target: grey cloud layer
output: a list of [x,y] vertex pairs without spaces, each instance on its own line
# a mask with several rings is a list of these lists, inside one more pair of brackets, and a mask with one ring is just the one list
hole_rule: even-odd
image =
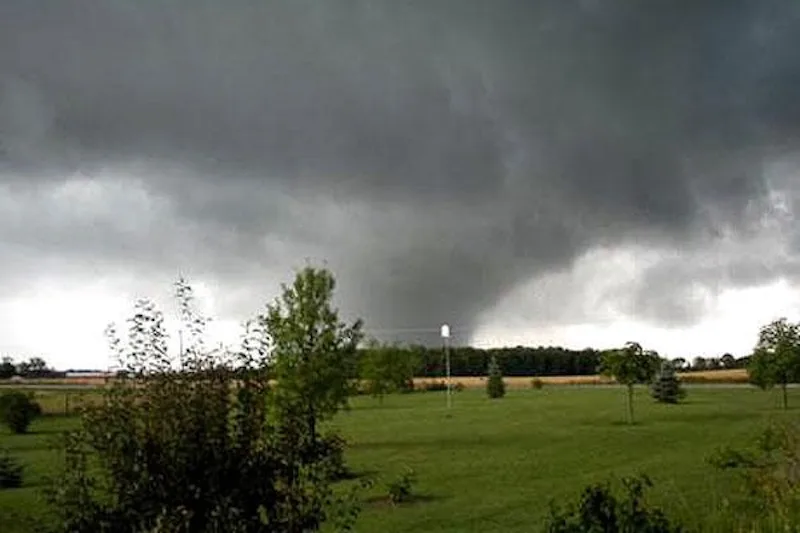
[[[0,4],[0,177],[17,188],[74,175],[93,175],[144,160],[148,192],[168,201],[172,220],[188,224],[207,241],[190,255],[235,287],[241,270],[220,265],[220,256],[238,256],[241,264],[271,260],[263,241],[303,243],[338,269],[347,306],[379,327],[420,327],[449,320],[470,330],[481,313],[525,279],[560,268],[594,245],[646,240],[675,247],[716,231],[748,232],[743,213],[754,205],[769,208],[765,164],[797,150],[800,114],[800,5],[795,2],[483,2],[476,1],[374,2],[153,2],[87,1],[78,8],[66,2],[9,0]],[[142,242],[125,251],[99,244],[93,255],[159,256]],[[664,318],[678,312],[674,302],[658,301],[645,315]],[[45,230],[31,228],[29,239],[35,243]]]

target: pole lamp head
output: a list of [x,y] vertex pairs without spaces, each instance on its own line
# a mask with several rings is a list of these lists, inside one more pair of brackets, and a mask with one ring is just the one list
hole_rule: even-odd
[[445,324],[441,326],[441,338],[446,339],[450,337],[450,329],[449,325]]

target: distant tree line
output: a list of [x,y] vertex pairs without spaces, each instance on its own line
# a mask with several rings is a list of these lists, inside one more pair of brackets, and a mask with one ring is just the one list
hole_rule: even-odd
[[[574,350],[558,346],[543,346],[533,347],[518,346],[501,348],[450,347],[451,376],[456,377],[485,376],[491,359],[495,358],[504,376],[539,376],[592,375],[597,374],[603,352],[595,349]],[[391,353],[383,356],[396,360],[416,377],[432,378],[445,376],[445,355],[443,347],[428,347],[420,345],[391,345]],[[16,363],[9,357],[3,357],[0,361],[0,379],[8,379],[17,376],[29,379],[54,378],[64,378],[67,372],[53,370],[42,358],[36,357]],[[673,367],[677,372],[747,368],[751,356],[737,358],[727,353],[719,357],[696,357],[690,361],[683,358],[672,359]],[[373,341],[358,350],[353,361],[347,363],[351,379],[365,378],[364,373],[374,372],[373,352],[377,344]]]
[[[491,359],[495,358],[504,376],[537,376],[594,375],[598,373],[604,351],[588,348],[581,350],[574,350],[557,346],[547,346],[530,347],[519,346],[513,347],[484,349],[472,347],[450,347],[451,376],[459,377],[485,376]],[[396,345],[391,348],[396,352],[395,357],[409,361],[415,377],[440,377],[445,375],[445,353],[443,347],[428,347],[416,345]],[[736,358],[728,353],[718,358],[709,358],[697,357],[690,363],[682,358],[673,359],[673,366],[677,371],[693,371],[746,368],[751,356]],[[351,365],[354,370],[365,367],[362,362],[375,346],[361,349],[356,355],[359,361]]]
[[0,379],[9,379],[17,376],[29,379],[54,378],[63,377],[66,373],[56,371],[48,366],[45,360],[39,357],[33,357],[26,361],[21,361],[16,364],[11,357],[5,356],[0,359]]
[[704,357],[698,356],[689,361],[683,358],[679,358],[673,359],[673,367],[678,371],[698,371],[715,370],[744,369],[748,367],[751,356],[745,356],[737,358],[727,352],[720,357]]
[[[485,376],[491,359],[495,358],[504,376],[531,376],[588,375],[596,374],[600,363],[600,351],[592,349],[572,350],[560,347],[518,347],[484,349],[471,347],[454,347],[449,349],[450,355],[451,375],[458,377]],[[445,375],[445,354],[443,348],[436,348],[417,346],[404,348],[417,364],[414,372],[417,377],[438,377]]]

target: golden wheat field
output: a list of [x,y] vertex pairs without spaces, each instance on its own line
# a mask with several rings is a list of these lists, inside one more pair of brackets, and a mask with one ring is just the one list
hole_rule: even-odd
[[[541,376],[505,377],[504,380],[509,388],[530,388],[533,379],[539,379],[545,385],[598,385],[615,383],[612,379],[598,375],[585,375],[583,376]],[[748,377],[745,369],[730,369],[726,370],[716,370],[678,373],[680,380],[686,383],[717,383],[721,384],[730,383],[748,383]],[[9,385],[20,384],[29,386],[39,384],[52,386],[57,385],[63,385],[74,386],[78,385],[99,387],[105,384],[107,379],[99,377],[80,377],[76,378],[24,380],[19,380],[15,382],[4,382]],[[460,384],[465,388],[480,388],[485,386],[485,377],[452,377],[453,385]],[[437,377],[435,378],[414,378],[415,386],[420,387],[427,383],[442,382],[443,378]]]
[[[584,376],[551,376],[505,377],[504,380],[509,388],[530,388],[533,379],[539,379],[544,385],[593,385],[614,384],[613,379],[598,375],[586,375]],[[680,380],[686,383],[748,383],[748,377],[745,369],[730,369],[728,370],[720,370],[689,372],[678,374]],[[485,386],[485,377],[455,377],[451,379],[454,384],[460,383],[464,388],[479,388]],[[422,386],[426,383],[435,382],[441,382],[443,378],[416,378],[414,386]]]

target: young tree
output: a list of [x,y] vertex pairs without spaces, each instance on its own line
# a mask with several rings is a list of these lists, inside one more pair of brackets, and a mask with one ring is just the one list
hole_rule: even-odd
[[[349,326],[339,320],[338,310],[333,307],[335,279],[329,270],[307,266],[298,272],[291,286],[283,285],[281,296],[268,306],[260,321],[270,340],[271,369],[276,382],[271,395],[273,404],[270,414],[270,424],[275,435],[276,446],[287,459],[288,465],[284,476],[288,494],[294,495],[289,507],[299,509],[289,516],[302,516],[301,510],[308,506],[304,495],[307,490],[303,477],[302,465],[323,462],[330,463],[325,454],[332,448],[328,445],[336,436],[319,437],[319,424],[335,415],[340,408],[346,407],[351,391],[351,365],[362,337],[360,319]],[[288,525],[290,531],[306,531],[303,522],[293,522]]]
[[610,350],[604,353],[602,357],[600,370],[602,374],[614,378],[617,382],[626,387],[627,393],[628,419],[630,423],[634,423],[633,392],[635,384],[650,383],[658,369],[660,364],[660,357],[654,351],[645,351],[640,344],[633,342],[628,342],[622,349]]
[[41,406],[33,399],[33,394],[14,390],[3,392],[0,396],[0,421],[16,434],[22,434],[27,432],[30,425],[34,419],[42,414]]
[[781,318],[761,328],[758,341],[753,354],[748,364],[748,372],[751,382],[765,390],[778,385],[782,388],[783,407],[788,410],[788,401],[787,384],[800,381],[800,325],[788,322],[787,318]]
[[656,401],[663,403],[677,403],[686,396],[685,389],[682,388],[680,381],[677,377],[673,365],[669,362],[664,360],[659,374],[651,386],[651,394]]
[[360,379],[366,382],[366,390],[372,397],[377,398],[382,404],[385,395],[391,392],[391,379],[387,372],[386,351],[376,339],[371,339],[367,344],[366,348],[362,351],[359,363],[359,375]]
[[383,345],[375,340],[371,340],[361,354],[361,378],[366,381],[369,393],[382,401],[384,395],[394,392],[406,392],[414,389],[414,371],[418,364],[418,358],[415,351],[404,349],[397,345]]
[[335,283],[333,275],[327,270],[307,266],[297,274],[291,287],[284,285],[282,295],[273,303],[268,305],[266,314],[261,317],[263,325],[271,340],[274,376],[277,381],[275,392],[279,405],[302,416],[307,437],[312,441],[316,439],[318,423],[330,418],[341,408],[347,405],[350,390],[348,366],[362,338],[362,324],[359,319],[349,326],[339,320],[338,311],[332,305]]
[[494,355],[493,354],[489,362],[487,383],[486,388],[488,397],[493,399],[500,398],[505,395],[505,385],[500,367]]
[[621,497],[614,494],[611,486],[608,482],[590,485],[583,490],[578,504],[560,509],[555,502],[551,502],[550,514],[543,531],[550,533],[638,532],[645,533],[682,533],[686,530],[680,523],[670,520],[662,510],[649,504],[645,499],[645,491],[653,485],[649,477],[641,475],[637,477],[628,477],[621,479],[625,492]]

